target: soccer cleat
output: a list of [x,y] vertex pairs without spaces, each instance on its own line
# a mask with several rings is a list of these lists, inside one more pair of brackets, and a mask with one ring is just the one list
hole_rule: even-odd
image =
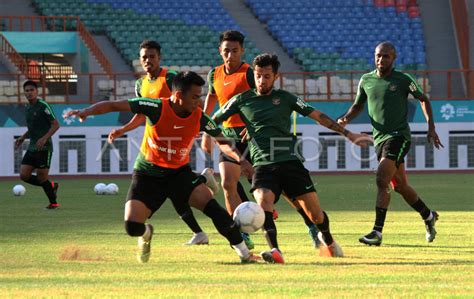
[[54,195],[57,197],[57,193],[59,185],[57,182],[52,181],[51,183],[53,188]]
[[44,208],[47,210],[55,210],[59,208],[60,206],[60,204],[56,203],[50,203],[49,205]]
[[279,215],[278,211],[275,209],[273,211],[273,219],[276,220],[278,219]]
[[382,236],[380,232],[380,236],[374,229],[373,231],[366,235],[359,238],[359,242],[366,244],[370,246],[374,245],[376,246],[380,246],[382,242]]
[[241,235],[248,249],[250,250],[254,249],[254,243],[251,239],[249,234],[244,232],[241,232]]
[[193,234],[192,238],[186,243],[183,245],[200,245],[209,244],[209,240],[207,234],[204,232],[201,232]]
[[241,263],[244,264],[257,263],[263,260],[262,259],[260,256],[259,256],[252,253],[251,253],[245,258],[241,257]]
[[323,236],[321,232],[319,232],[318,235],[318,239],[319,239],[321,243],[319,255],[325,257],[343,257],[344,255],[342,249],[336,241],[333,241],[332,244],[328,246],[325,242]]
[[425,221],[426,235],[426,240],[429,242],[433,242],[434,238],[435,239],[437,232],[435,228],[436,221],[438,220],[439,216],[437,212],[436,211],[432,211],[432,219],[430,220]]
[[147,236],[142,236],[138,238],[138,248],[139,250],[137,256],[138,261],[142,263],[147,263],[150,257],[151,251],[151,242],[153,234],[153,226],[150,224],[145,224],[145,226],[149,229],[144,232],[150,231],[149,232]]
[[206,186],[211,190],[214,195],[218,193],[220,189],[220,187],[216,180],[215,179],[214,174],[214,170],[211,168],[205,168],[201,173],[202,176],[206,178]]
[[313,225],[308,226],[308,232],[312,240],[313,245],[315,248],[319,248],[321,246],[321,242],[318,237],[318,233],[319,231],[316,225],[315,224],[311,224]]
[[265,262],[269,263],[273,263],[284,264],[284,259],[282,254],[279,249],[275,248],[274,248],[269,251],[264,251],[260,253],[261,256]]

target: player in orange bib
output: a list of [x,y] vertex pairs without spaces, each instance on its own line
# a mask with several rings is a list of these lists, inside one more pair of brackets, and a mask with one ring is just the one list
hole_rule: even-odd
[[[135,84],[135,92],[137,97],[144,97],[152,99],[167,98],[171,97],[172,82],[176,75],[176,71],[160,67],[161,51],[161,46],[158,42],[150,40],[145,40],[140,45],[140,62],[146,75],[137,80]],[[207,235],[202,229],[195,218],[191,208],[185,206],[181,209],[175,208],[181,218],[193,232],[193,237],[184,245],[195,245],[208,244],[209,240]],[[126,124],[122,127],[111,131],[108,139],[110,144],[115,139],[132,130],[144,124],[146,133],[151,127],[146,122],[146,117],[142,114],[135,114],[131,121]],[[213,176],[205,176],[210,179],[208,185],[217,184],[213,179]],[[143,138],[141,148],[143,149],[146,144],[146,138]]]
[[241,162],[242,169],[250,175],[253,171],[251,164],[243,158],[225,142],[220,129],[199,106],[202,88],[205,82],[199,75],[193,72],[178,73],[173,82],[173,93],[169,99],[157,99],[139,98],[122,101],[101,102],[80,110],[73,110],[65,114],[65,117],[78,116],[82,122],[90,115],[96,115],[116,111],[129,111],[146,115],[147,125],[144,138],[145,142],[136,160],[131,184],[128,193],[125,208],[125,229],[129,235],[139,237],[138,243],[139,247],[138,260],[143,263],[149,262],[151,241],[153,234],[153,225],[144,222],[160,208],[167,198],[170,198],[174,205],[179,207],[190,205],[200,210],[212,220],[219,233],[226,238],[239,256],[242,263],[255,262],[261,259],[249,251],[237,227],[228,213],[212,196],[210,190],[202,183],[197,175],[193,173],[189,164],[189,152],[198,133],[202,131],[216,138],[220,149],[228,155]]
[[[207,114],[211,115],[217,103],[221,109],[232,97],[255,87],[255,81],[252,67],[249,64],[242,61],[242,57],[245,51],[244,46],[244,35],[237,31],[230,30],[220,33],[220,43],[219,52],[224,63],[210,71],[208,75],[209,90],[204,105],[204,109]],[[221,177],[221,181],[226,203],[227,211],[232,215],[236,207],[242,202],[249,200],[245,191],[239,180],[241,174],[239,165],[236,161],[222,153],[219,154],[219,168]],[[247,147],[247,143],[241,142],[241,133],[245,128],[245,124],[237,113],[236,113],[223,122],[223,134],[234,141],[235,146],[240,152],[245,154],[246,158],[251,161]],[[296,201],[287,200],[298,212],[303,218],[308,227],[310,236],[315,247],[319,247],[320,243],[317,237],[318,231],[317,227],[308,217]],[[204,151],[211,153],[212,145],[210,138],[204,134],[201,146]],[[248,247],[253,249],[254,245],[248,234],[242,233]]]

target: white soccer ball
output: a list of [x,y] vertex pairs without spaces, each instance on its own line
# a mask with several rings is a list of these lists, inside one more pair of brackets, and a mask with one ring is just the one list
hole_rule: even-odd
[[108,195],[114,195],[118,194],[119,190],[118,186],[114,183],[111,183],[106,186],[106,192],[104,192]]
[[106,190],[106,185],[103,183],[99,183],[94,186],[94,191],[97,195],[101,195],[105,194]]
[[248,201],[242,203],[235,209],[233,219],[240,229],[240,231],[247,233],[252,233],[258,230],[263,226],[265,219],[265,215],[264,211],[257,203]]
[[17,185],[15,185],[12,190],[14,196],[22,196],[26,193],[26,189],[23,185],[19,184]]

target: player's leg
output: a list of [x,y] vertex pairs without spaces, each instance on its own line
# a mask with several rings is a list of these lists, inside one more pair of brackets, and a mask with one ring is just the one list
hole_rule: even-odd
[[194,188],[189,196],[189,203],[191,206],[200,210],[213,221],[214,225],[220,234],[226,238],[239,256],[243,263],[250,262],[255,262],[259,259],[251,253],[247,247],[236,225],[226,210],[218,204],[218,202],[213,198],[208,188],[201,184]]
[[[241,202],[249,200],[244,192],[238,192],[238,187],[241,174],[240,164],[236,161],[222,153],[221,152],[219,167],[221,179],[221,185],[223,190],[227,212],[232,216],[234,211]],[[250,237],[248,233],[242,233],[242,237],[244,238],[246,244],[249,249],[254,249],[254,244]],[[241,194],[246,197],[242,198],[241,199],[240,195]]]
[[198,176],[192,172],[191,168],[188,166],[182,168],[179,174],[174,176],[169,181],[169,185],[170,191],[168,195],[172,201],[176,201],[179,204],[184,202],[201,211],[212,220],[218,232],[226,238],[240,257],[242,262],[252,262],[255,258],[250,252],[243,240],[237,227],[232,219],[225,209],[220,206],[217,201],[213,198],[210,190],[203,183],[196,183]]
[[180,217],[187,225],[193,232],[193,236],[189,241],[184,244],[187,245],[196,245],[209,244],[209,240],[207,235],[202,229],[198,223],[195,217],[191,208],[188,203],[180,203],[176,201],[171,201],[175,209],[180,216]]
[[321,243],[320,250],[320,254],[326,256],[343,256],[342,250],[337,243],[333,239],[329,227],[329,219],[326,213],[321,209],[315,188],[309,172],[300,161],[287,161],[281,164],[282,172],[280,179],[283,183],[282,184],[283,191],[299,205],[312,223],[316,225],[319,229],[318,238]]
[[437,233],[435,227],[436,222],[439,216],[437,212],[429,209],[413,188],[409,185],[405,169],[404,163],[401,163],[392,181],[393,188],[397,193],[401,194],[404,199],[412,208],[418,212],[424,221],[426,230],[426,240],[431,243],[435,238]]
[[265,165],[256,167],[252,182],[253,195],[256,201],[262,208],[265,214],[265,218],[262,230],[270,250],[261,252],[261,255],[264,260],[269,263],[284,263],[284,259],[278,244],[277,235],[277,229],[273,217],[274,203],[281,193],[281,187],[277,182],[279,181],[278,176],[278,165],[271,164],[273,165]]
[[296,200],[300,205],[305,212],[313,223],[317,226],[319,230],[318,237],[321,243],[320,250],[320,255],[330,257],[343,257],[343,252],[341,248],[334,239],[330,231],[329,220],[328,215],[324,212],[320,206],[319,199],[316,192],[312,191],[301,195],[295,196]]
[[382,239],[382,233],[388,208],[390,201],[390,183],[393,177],[397,170],[396,166],[395,161],[386,158],[382,158],[378,166],[376,173],[376,184],[377,190],[375,212],[375,220],[373,228],[371,232],[359,238],[359,242],[369,245],[374,245],[378,246],[381,245]]
[[125,229],[128,235],[134,237],[138,237],[138,247],[137,258],[140,262],[145,263],[149,260],[151,252],[151,242],[153,234],[153,226],[145,222],[162,205],[166,198],[166,193],[161,189],[167,185],[154,177],[133,173],[132,180],[127,195],[127,199],[124,212],[124,223]]
[[229,162],[219,162],[219,168],[221,179],[221,187],[222,185],[225,200],[226,208],[229,214],[232,215],[237,206],[242,202],[238,192],[237,187],[240,178],[241,172],[240,165],[235,163]]
[[[254,190],[253,194],[257,203],[261,206],[265,213],[265,220],[263,226],[263,230],[265,238],[270,249],[269,251],[262,251],[261,255],[264,260],[269,263],[284,263],[284,258],[282,253],[279,247],[277,237],[277,229],[273,218],[274,202],[276,197],[275,192],[279,194],[279,191],[273,191],[270,189],[263,187],[259,187]],[[258,185],[262,186],[258,180],[257,182]]]
[[[49,180],[49,169],[52,155],[52,151],[47,151],[33,152],[27,151],[23,159],[22,164],[20,168],[20,178],[24,181],[32,185],[41,186],[43,190],[47,196],[50,203],[46,208],[49,209],[56,209],[60,206],[57,202],[57,185]],[[36,168],[36,175],[31,174]]]
[[284,192],[283,194],[282,194],[285,199],[300,215],[308,228],[308,232],[313,244],[314,248],[319,248],[321,244],[320,240],[318,238],[318,233],[319,231],[316,225],[311,220],[307,215],[303,208],[301,206],[298,201],[290,199]]

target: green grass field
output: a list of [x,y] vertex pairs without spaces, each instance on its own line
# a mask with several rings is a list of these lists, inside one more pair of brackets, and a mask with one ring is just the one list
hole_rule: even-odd
[[[372,228],[375,190],[373,175],[323,176],[314,178],[323,207],[330,216],[333,234],[344,250],[346,257],[336,259],[320,258],[312,245],[305,226],[299,216],[283,200],[276,205],[281,217],[276,222],[279,232],[279,241],[287,263],[283,265],[256,264],[241,265],[237,256],[212,225],[211,221],[200,212],[195,212],[201,225],[209,235],[211,244],[207,246],[187,247],[182,245],[192,234],[179,219],[168,202],[150,221],[155,227],[151,258],[149,264],[140,264],[135,260],[136,239],[127,236],[123,227],[123,205],[129,182],[128,178],[113,180],[120,186],[120,194],[115,196],[96,196],[91,189],[99,180],[84,179],[60,181],[60,211],[44,211],[47,201],[41,189],[26,185],[27,193],[22,197],[13,197],[10,189],[20,181],[0,181],[0,298],[35,297],[163,297],[272,298],[295,297],[301,298],[348,297],[433,297],[474,297],[474,179],[472,174],[445,174],[417,175],[413,174],[408,177],[425,202],[441,214],[437,225],[438,235],[433,243],[426,243],[424,225],[419,215],[408,207],[398,195],[394,194],[384,230],[384,244],[380,247],[367,247],[356,240]],[[253,235],[257,252],[268,249],[260,232]],[[222,204],[222,191],[218,198]]]

